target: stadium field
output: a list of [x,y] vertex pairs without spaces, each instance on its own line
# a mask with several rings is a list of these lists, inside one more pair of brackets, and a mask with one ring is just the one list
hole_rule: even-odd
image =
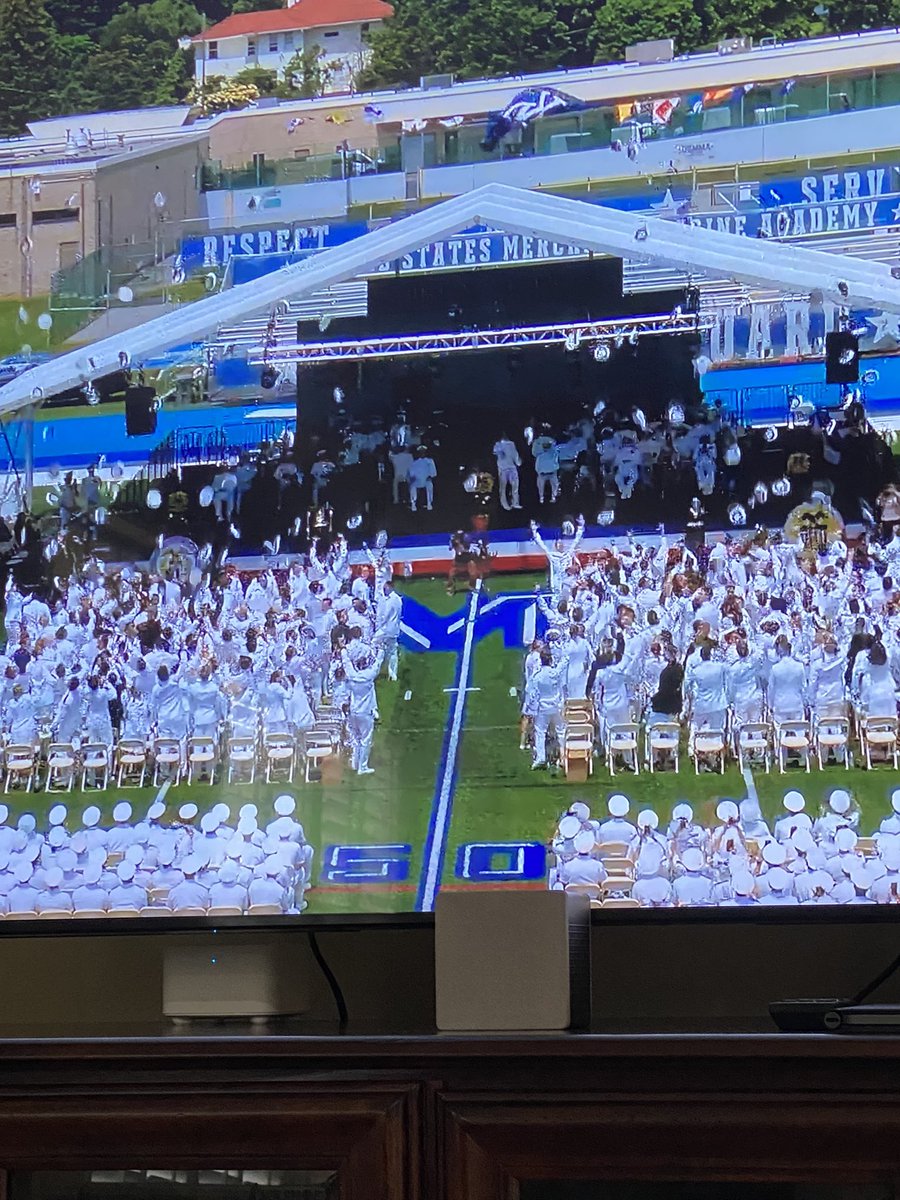
[[[576,799],[585,801],[599,814],[612,791],[623,791],[633,802],[632,813],[650,806],[665,824],[675,803],[687,799],[703,824],[715,825],[715,806],[722,797],[743,798],[747,787],[734,765],[723,774],[696,774],[685,756],[679,772],[610,775],[598,759],[588,783],[569,783],[559,770],[531,770],[531,754],[519,750],[519,718],[523,644],[534,624],[534,575],[495,576],[484,593],[447,596],[441,579],[404,580],[404,625],[398,682],[379,680],[379,716],[371,758],[375,774],[359,778],[347,769],[333,782],[256,783],[244,786],[181,784],[168,791],[167,802],[171,818],[188,798],[198,804],[201,813],[224,800],[235,818],[241,804],[256,803],[261,826],[272,820],[275,796],[290,791],[297,799],[297,815],[315,852],[307,913],[385,913],[431,909],[438,889],[483,886],[542,887],[546,876],[546,846],[560,814]],[[835,786],[849,787],[862,807],[861,833],[870,833],[890,810],[889,794],[899,777],[889,769],[830,769],[754,775],[764,814],[770,819],[781,813],[782,794],[791,786],[803,791],[812,814]],[[4,797],[11,813],[34,812],[42,829],[52,803],[68,805],[70,831],[78,828],[83,807],[96,802],[109,822],[114,804],[124,798],[133,803],[135,820],[142,818],[156,791],[149,787],[60,795],[14,793]]]

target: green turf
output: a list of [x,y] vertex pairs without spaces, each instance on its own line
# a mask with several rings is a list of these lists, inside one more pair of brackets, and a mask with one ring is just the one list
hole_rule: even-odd
[[[243,803],[257,803],[261,825],[273,818],[272,800],[286,790],[297,798],[297,813],[315,850],[314,886],[309,895],[309,913],[385,913],[411,910],[415,905],[452,695],[442,690],[452,686],[457,668],[457,654],[401,652],[399,681],[378,681],[379,716],[371,759],[375,774],[360,779],[346,768],[339,782],[235,786],[181,785],[168,793],[169,812],[191,798],[204,812],[219,800],[228,803],[234,815]],[[585,800],[598,815],[612,791],[623,791],[633,800],[633,815],[643,806],[655,809],[665,824],[675,803],[688,799],[702,823],[715,824],[715,804],[723,797],[741,799],[747,790],[735,766],[724,773],[695,776],[691,762],[684,756],[680,773],[620,773],[612,779],[599,759],[587,784],[568,783],[560,772],[530,769],[531,754],[518,750],[522,648],[505,649],[500,632],[475,643],[466,718],[460,743],[456,788],[446,844],[442,884],[455,883],[457,847],[470,842],[549,841],[559,816],[576,799]],[[781,800],[788,787],[800,788],[812,813],[836,786],[849,787],[862,808],[861,833],[871,833],[890,809],[889,794],[899,777],[885,766],[869,772],[831,767],[824,771],[754,774],[764,812],[770,820],[782,813]],[[396,887],[323,884],[320,879],[326,848],[335,845],[378,845],[395,843],[412,845],[408,878]],[[99,803],[107,822],[118,799],[129,799],[142,818],[155,792],[149,785],[142,790],[110,788],[108,792],[62,796],[12,794],[4,798],[14,816],[23,811],[34,812],[41,828],[53,803],[67,803],[74,827],[87,804]],[[399,582],[400,589],[445,616],[467,611],[468,594],[447,597],[443,577]],[[500,577],[489,584],[493,592],[530,590],[538,576]]]

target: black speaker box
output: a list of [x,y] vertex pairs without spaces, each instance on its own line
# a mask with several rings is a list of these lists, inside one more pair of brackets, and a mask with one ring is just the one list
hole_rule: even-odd
[[157,427],[156,392],[152,386],[132,386],[127,388],[125,395],[126,432],[128,436],[147,435],[155,433]]
[[826,383],[844,384],[857,382],[859,378],[859,342],[855,335],[846,331],[837,331],[826,334]]

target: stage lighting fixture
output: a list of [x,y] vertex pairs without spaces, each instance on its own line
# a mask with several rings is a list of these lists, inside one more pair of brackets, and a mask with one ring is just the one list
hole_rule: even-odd
[[753,499],[757,504],[762,505],[766,503],[768,499],[768,486],[762,481],[758,481],[755,485],[753,491]]
[[671,402],[668,407],[667,413],[669,422],[674,425],[680,425],[685,423],[685,413],[683,405],[677,402]]
[[791,487],[788,477],[782,477],[773,481],[771,488],[772,494],[780,498],[786,497],[790,493]]
[[768,426],[764,431],[763,436],[765,441],[770,443],[775,441],[778,436],[778,430],[773,426]]
[[593,356],[596,362],[605,362],[609,360],[610,356],[610,347],[605,343],[597,343],[593,350]]
[[565,344],[565,349],[570,352],[578,350],[582,337],[580,331],[573,331],[566,335]]
[[147,491],[146,502],[148,508],[155,510],[161,507],[163,500],[162,494],[156,489],[151,489]]
[[350,530],[356,530],[361,526],[363,518],[361,514],[357,513],[348,518],[347,523],[347,528]]
[[93,406],[97,406],[100,402],[100,397],[95,387],[92,383],[88,383],[83,390],[84,397],[88,405]]
[[599,512],[597,516],[597,521],[600,526],[608,526],[612,524],[615,517],[615,513],[613,509],[604,509]]
[[646,225],[643,224],[637,228],[634,233],[634,241],[642,241],[647,240],[649,233]]
[[212,505],[214,497],[214,491],[212,487],[208,485],[202,488],[199,494],[199,503],[201,507],[209,507]]
[[264,389],[271,390],[277,385],[280,373],[276,368],[270,365],[265,365],[262,370],[260,380],[261,385]]
[[730,521],[733,526],[742,526],[747,524],[747,513],[743,506],[737,503],[733,503],[728,508],[728,516]]

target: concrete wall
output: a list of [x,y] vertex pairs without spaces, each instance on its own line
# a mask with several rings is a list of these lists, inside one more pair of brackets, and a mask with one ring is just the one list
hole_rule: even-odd
[[[57,174],[41,176],[41,191],[39,197],[31,191],[30,178],[23,175],[9,175],[0,179],[0,297],[28,297],[48,294],[52,274],[75,253],[83,256],[95,248],[93,223],[84,215],[92,211],[94,183],[92,165]],[[34,218],[45,211],[67,209],[76,210],[76,218],[36,224]],[[16,226],[7,227],[5,219],[15,214]],[[21,251],[26,239],[30,239],[31,247],[27,255]]]
[[[334,110],[321,105],[309,110],[293,106],[237,112],[215,122],[210,129],[210,159],[227,167],[241,168],[252,161],[254,153],[262,153],[270,160],[287,159],[332,153],[339,143],[346,139],[352,147],[365,148],[374,147],[378,141],[375,127],[363,120],[361,104],[348,109],[341,109],[342,124],[333,124],[326,119]],[[292,133],[288,133],[288,124],[294,116],[303,118],[303,123]]]
[[97,174],[95,217],[98,241],[106,245],[148,241],[154,239],[159,223],[159,213],[152,200],[159,191],[166,197],[165,218],[173,224],[200,216],[200,169],[208,154],[208,141],[203,137],[189,142],[172,144],[152,151],[121,155],[100,164]]

